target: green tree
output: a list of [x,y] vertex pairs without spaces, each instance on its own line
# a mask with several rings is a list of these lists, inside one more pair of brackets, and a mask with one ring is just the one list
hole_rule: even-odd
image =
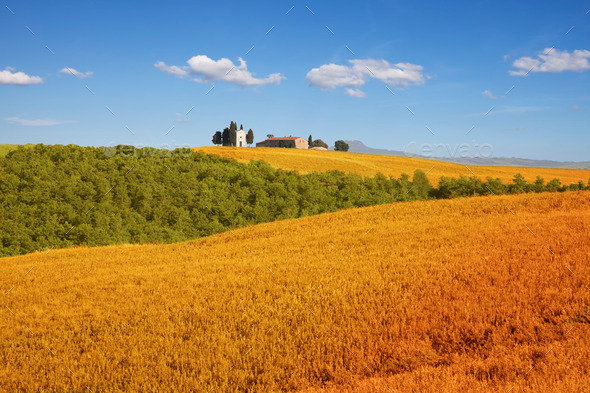
[[212,141],[213,144],[218,145],[222,144],[222,135],[221,131],[216,131],[213,136]]
[[561,181],[557,179],[552,179],[546,186],[546,190],[550,192],[556,192],[560,190],[561,186]]
[[231,121],[230,125],[229,136],[229,146],[236,146],[236,142],[237,136],[236,132],[237,130],[237,125],[235,122]]
[[311,148],[312,146],[313,141],[311,133],[308,138],[308,148]]
[[502,194],[507,192],[507,187],[506,185],[502,183],[501,179],[488,177],[486,183],[483,184],[484,193],[493,195],[497,195]]
[[254,134],[252,130],[253,129],[249,129],[249,130],[246,136],[246,141],[248,145],[249,145],[253,144],[254,140]]
[[543,192],[545,188],[544,183],[544,179],[539,176],[537,176],[535,181],[532,187],[534,192],[540,193],[538,192]]
[[240,126],[240,130],[243,130],[243,125],[241,124]]
[[276,137],[274,135],[274,134],[268,134],[266,135],[268,140],[269,139]]
[[345,142],[342,140],[338,140],[335,142],[335,146],[334,150],[337,151],[342,151],[347,152],[349,149],[349,145]]
[[327,149],[328,147],[328,146],[325,142],[320,139],[317,139],[312,142],[312,147],[323,147]]
[[230,145],[232,146],[236,146],[237,137],[237,133],[236,130],[230,131],[230,135],[229,133],[230,139]]
[[414,172],[411,191],[413,195],[420,199],[427,199],[432,192],[433,188],[428,179],[425,173],[421,170],[417,170]]
[[230,127],[225,127],[222,134],[222,142],[223,146],[231,146],[230,135]]
[[513,180],[513,184],[511,186],[510,184],[509,192],[514,193],[521,193],[525,191],[526,183],[526,182],[523,176],[519,173],[518,173],[514,176]]

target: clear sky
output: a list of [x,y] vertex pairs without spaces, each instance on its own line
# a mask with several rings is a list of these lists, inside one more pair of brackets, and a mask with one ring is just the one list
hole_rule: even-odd
[[564,160],[590,160],[590,1],[458,1],[454,2],[394,1],[288,1],[156,2],[74,1],[52,2],[8,0],[0,11],[0,127],[1,143],[53,143],[103,146],[124,143],[148,146],[210,145],[213,132],[227,126],[231,120],[254,130],[256,142],[265,139],[266,134],[320,138],[332,145],[336,139],[358,139],[373,147],[403,150],[410,146],[434,145],[489,144],[495,156]]

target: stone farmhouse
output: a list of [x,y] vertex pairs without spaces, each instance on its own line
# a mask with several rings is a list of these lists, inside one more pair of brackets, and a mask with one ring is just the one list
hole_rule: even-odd
[[308,149],[308,142],[306,139],[299,137],[275,137],[273,138],[269,138],[263,141],[256,143],[256,147],[283,147],[287,148]]

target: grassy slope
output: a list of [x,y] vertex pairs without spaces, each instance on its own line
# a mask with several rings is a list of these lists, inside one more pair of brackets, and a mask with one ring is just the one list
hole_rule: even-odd
[[354,172],[364,176],[372,176],[378,173],[382,173],[388,176],[398,177],[403,173],[412,174],[417,168],[426,172],[432,168],[428,175],[431,182],[436,183],[441,176],[453,177],[466,176],[476,176],[483,180],[488,177],[499,178],[506,183],[510,183],[516,173],[520,173],[530,182],[534,181],[537,175],[543,177],[547,182],[557,177],[564,184],[576,183],[580,180],[587,182],[590,178],[590,169],[577,169],[493,166],[468,166],[446,162],[415,158],[340,152],[291,149],[263,148],[198,147],[194,150],[226,156],[242,162],[248,162],[253,159],[266,161],[272,166],[285,169],[295,170],[304,173],[315,170],[324,171],[336,169],[345,172]]
[[0,327],[0,380],[7,391],[83,391],[87,386],[95,392],[106,391],[218,391],[312,391],[323,386],[331,392],[437,391],[506,391],[514,385],[519,392],[584,391],[590,381],[586,368],[590,360],[589,285],[590,267],[590,192],[541,194],[430,201],[378,206],[252,226],[185,244],[72,248],[1,259],[0,290],[3,294]]

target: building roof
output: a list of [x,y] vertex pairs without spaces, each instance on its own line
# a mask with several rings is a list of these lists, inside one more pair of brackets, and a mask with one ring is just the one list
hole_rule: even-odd
[[304,139],[300,137],[275,137],[266,139],[267,140],[289,140]]

